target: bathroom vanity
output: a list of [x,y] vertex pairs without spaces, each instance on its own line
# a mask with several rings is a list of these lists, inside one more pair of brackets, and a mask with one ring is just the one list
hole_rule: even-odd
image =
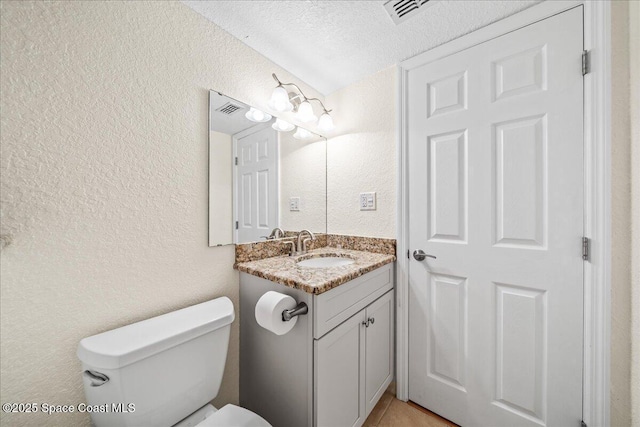
[[[393,256],[358,251],[324,248],[311,252],[306,257],[318,258],[335,255],[356,260],[352,265],[329,268],[300,267],[301,257],[277,257],[236,265],[240,272],[240,404],[262,416],[275,427],[321,426],[361,426],[392,380],[394,371],[394,291]],[[308,313],[298,317],[296,325],[290,332],[279,336],[259,326],[254,316],[255,304],[266,291],[276,291],[293,297],[298,303],[303,302],[308,306]]]

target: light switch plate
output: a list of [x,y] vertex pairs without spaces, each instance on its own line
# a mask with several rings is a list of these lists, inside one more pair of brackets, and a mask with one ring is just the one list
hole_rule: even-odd
[[290,211],[299,211],[300,209],[300,197],[290,197],[289,203]]
[[366,192],[364,193],[360,193],[359,201],[360,211],[372,210],[376,210],[376,192]]

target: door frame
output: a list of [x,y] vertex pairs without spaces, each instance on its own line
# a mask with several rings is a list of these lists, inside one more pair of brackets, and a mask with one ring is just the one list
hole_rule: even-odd
[[611,45],[611,7],[608,1],[559,0],[544,2],[404,61],[398,65],[397,108],[397,225],[396,314],[396,364],[397,398],[404,401],[408,401],[409,321],[408,243],[409,235],[407,110],[407,79],[409,70],[461,51],[578,6],[583,6],[584,48],[590,52],[590,71],[584,78],[584,202],[584,236],[590,239],[589,261],[584,263],[583,421],[589,426],[608,426],[610,418],[610,346],[611,312],[610,302],[611,286],[611,161]]

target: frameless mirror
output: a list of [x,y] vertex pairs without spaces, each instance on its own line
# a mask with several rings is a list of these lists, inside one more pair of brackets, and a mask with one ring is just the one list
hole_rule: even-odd
[[248,105],[215,91],[210,91],[209,102],[209,247],[237,243],[244,243],[268,239],[275,228],[279,228],[285,232],[296,232],[306,228],[315,233],[326,233],[326,139],[305,129],[291,125],[287,127],[283,122]]

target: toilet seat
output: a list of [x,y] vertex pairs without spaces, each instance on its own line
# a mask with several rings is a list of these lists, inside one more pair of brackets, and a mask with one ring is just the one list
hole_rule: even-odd
[[228,404],[210,415],[201,422],[197,424],[197,427],[272,427],[268,422],[258,415],[244,408],[232,404]]

